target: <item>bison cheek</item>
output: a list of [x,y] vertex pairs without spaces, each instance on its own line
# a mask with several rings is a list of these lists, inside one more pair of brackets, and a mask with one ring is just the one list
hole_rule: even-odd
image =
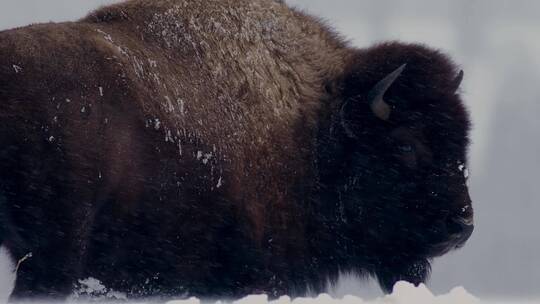
[[430,264],[426,259],[416,260],[417,261],[399,262],[395,261],[387,265],[383,265],[376,273],[377,279],[382,290],[386,293],[391,293],[396,282],[401,281],[406,281],[417,286],[421,283],[425,282],[429,276],[430,272]]

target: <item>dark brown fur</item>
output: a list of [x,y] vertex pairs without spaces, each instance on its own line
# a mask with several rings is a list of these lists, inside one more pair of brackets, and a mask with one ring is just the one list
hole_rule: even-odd
[[[32,256],[21,264],[13,297],[20,298],[40,296],[65,297],[80,278],[95,277],[111,288],[136,296],[174,295],[237,296],[256,292],[302,294],[308,287],[321,292],[329,278],[334,283],[340,269],[377,275],[386,290],[398,279],[425,280],[427,259],[452,249],[456,242],[435,253],[430,246],[435,240],[416,241],[366,226],[392,223],[374,205],[373,194],[343,190],[350,175],[345,169],[354,154],[373,143],[372,151],[392,167],[395,157],[375,147],[378,140],[388,137],[397,126],[414,126],[422,131],[434,156],[465,162],[469,119],[451,83],[458,72],[445,56],[421,46],[391,43],[364,50],[351,48],[317,19],[290,9],[279,1],[259,0],[165,1],[134,0],[100,9],[79,22],[37,25],[0,32],[0,211],[3,227],[1,240],[17,260],[32,251]],[[391,122],[377,121],[362,100],[371,86],[405,61],[409,67],[387,95],[398,96]],[[348,138],[339,125],[339,109],[351,98],[359,99],[346,114],[354,131],[374,137],[361,141]],[[440,210],[453,211],[471,203],[465,199],[451,199],[422,215],[435,218]],[[467,194],[461,179],[456,179],[452,198]],[[423,275],[412,276],[405,267],[422,265]],[[392,248],[402,250],[404,258],[389,257]],[[443,161],[431,159],[427,166],[434,167]],[[366,212],[351,211],[351,202]],[[380,235],[378,241],[365,234],[370,232]],[[445,127],[432,127],[435,119]],[[359,222],[369,211],[373,217]],[[388,180],[381,174],[373,179]],[[414,120],[419,115],[430,120]],[[390,206],[399,196],[384,204]]]

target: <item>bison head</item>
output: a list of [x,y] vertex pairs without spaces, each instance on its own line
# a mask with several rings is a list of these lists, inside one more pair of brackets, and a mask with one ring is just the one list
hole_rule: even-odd
[[468,115],[457,91],[463,75],[444,55],[422,46],[390,43],[377,46],[360,53],[346,74],[342,84],[343,102],[336,120],[343,139],[339,141],[340,149],[339,174],[335,175],[343,225],[355,256],[362,257],[360,263],[378,278],[381,286],[385,291],[390,291],[395,281],[404,280],[417,284],[427,279],[430,267],[429,260],[463,245],[473,232],[473,213],[466,183],[467,176],[466,159],[470,124]]

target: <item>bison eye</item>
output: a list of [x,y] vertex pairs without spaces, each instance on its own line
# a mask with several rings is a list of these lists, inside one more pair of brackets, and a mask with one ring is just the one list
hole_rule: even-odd
[[403,153],[410,153],[414,152],[414,146],[410,144],[402,144],[398,145],[398,150]]

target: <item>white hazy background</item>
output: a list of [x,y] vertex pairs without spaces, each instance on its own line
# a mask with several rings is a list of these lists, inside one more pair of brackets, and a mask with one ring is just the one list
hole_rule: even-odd
[[[466,71],[461,91],[469,106],[474,124],[472,136],[473,143],[470,156],[470,184],[476,218],[476,229],[468,243],[463,249],[435,260],[432,278],[428,286],[435,293],[447,293],[453,286],[463,286],[473,294],[483,299],[498,298],[517,298],[540,299],[540,185],[540,41],[540,1],[465,0],[287,0],[289,4],[325,18],[335,29],[349,39],[355,46],[365,47],[379,41],[394,40],[423,43],[444,50]],[[0,30],[40,22],[74,20],[83,16],[90,10],[104,4],[119,1],[109,0],[0,0]],[[344,276],[334,295],[354,294],[367,298],[381,294],[373,281],[360,284],[355,278]],[[0,265],[8,265],[1,255]],[[0,286],[5,284],[0,277]]]

